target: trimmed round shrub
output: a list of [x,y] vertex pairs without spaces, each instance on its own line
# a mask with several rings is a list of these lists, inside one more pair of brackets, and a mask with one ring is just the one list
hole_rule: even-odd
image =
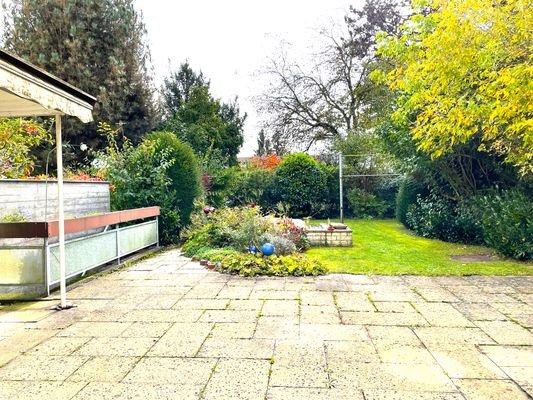
[[324,213],[327,208],[327,200],[329,195],[327,167],[317,161],[312,157],[303,153],[296,153],[288,156],[284,159],[276,171],[275,176],[275,183],[277,187],[280,202],[283,203],[283,208],[289,213],[291,217],[304,217]]
[[201,193],[201,188],[199,167],[192,148],[187,144],[180,141],[174,133],[170,132],[156,132],[148,135],[146,139],[155,142],[155,151],[158,153],[165,151],[173,164],[168,168],[167,174],[171,181],[171,187],[175,194],[176,204],[180,212],[181,225],[187,225],[190,221],[190,216],[193,210],[193,205],[194,201]]

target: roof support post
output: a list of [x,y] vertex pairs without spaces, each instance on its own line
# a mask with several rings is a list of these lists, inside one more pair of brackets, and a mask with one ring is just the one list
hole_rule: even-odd
[[63,181],[63,170],[62,147],[62,138],[61,115],[56,113],[55,117],[56,139],[57,172],[58,202],[59,253],[60,275],[60,302],[59,309],[68,309],[66,295],[66,272],[65,241],[64,212]]
[[339,195],[340,217],[340,222],[344,224],[344,214],[343,193],[343,154],[339,153],[338,165],[339,171]]

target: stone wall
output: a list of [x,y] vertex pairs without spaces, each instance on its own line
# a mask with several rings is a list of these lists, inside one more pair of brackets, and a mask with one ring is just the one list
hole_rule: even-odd
[[327,246],[352,247],[352,230],[348,228],[346,229],[338,229],[331,231],[324,228],[318,227],[312,227],[307,229],[307,236],[310,242],[311,246]]
[[[4,179],[0,181],[0,218],[7,214],[18,212],[24,214],[29,221],[57,220],[57,182],[51,181],[15,180]],[[64,186],[65,217],[69,218],[85,216],[98,213],[110,212],[110,201],[109,184],[105,182],[65,181]]]

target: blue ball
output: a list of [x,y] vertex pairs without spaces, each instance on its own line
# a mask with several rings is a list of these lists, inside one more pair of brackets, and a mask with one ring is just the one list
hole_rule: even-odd
[[254,245],[253,245],[249,247],[249,252],[252,253],[256,253],[257,251],[257,247]]
[[269,243],[266,243],[262,245],[261,250],[262,254],[266,256],[270,256],[270,255],[274,254],[275,248],[273,244]]

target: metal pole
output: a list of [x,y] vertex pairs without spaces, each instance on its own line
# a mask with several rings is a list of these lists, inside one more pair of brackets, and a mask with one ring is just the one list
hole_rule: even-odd
[[58,194],[58,215],[59,237],[59,252],[60,274],[60,295],[61,299],[60,304],[60,309],[67,309],[66,288],[66,277],[65,254],[65,242],[64,219],[64,209],[63,186],[63,170],[62,147],[61,118],[61,115],[57,114],[55,117],[56,137],[57,174]]
[[339,153],[339,181],[340,201],[340,222],[343,223],[344,221],[343,199],[343,157],[342,153]]

